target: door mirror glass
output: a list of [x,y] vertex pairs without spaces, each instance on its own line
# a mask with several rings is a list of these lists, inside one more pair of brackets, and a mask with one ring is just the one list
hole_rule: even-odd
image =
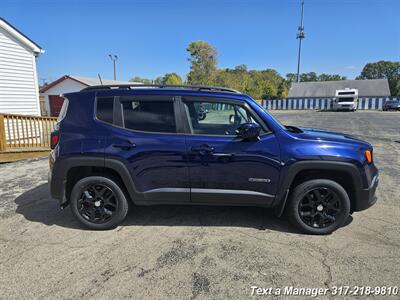
[[237,136],[245,140],[258,140],[261,131],[261,127],[256,123],[245,123],[238,127],[237,131]]

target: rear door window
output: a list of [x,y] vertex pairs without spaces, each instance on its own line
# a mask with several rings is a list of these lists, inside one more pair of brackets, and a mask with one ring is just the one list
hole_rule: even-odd
[[125,100],[121,102],[122,107],[123,123],[125,128],[138,131],[169,133],[176,133],[177,131],[176,121],[173,101],[165,101],[149,100],[133,99],[129,101]]

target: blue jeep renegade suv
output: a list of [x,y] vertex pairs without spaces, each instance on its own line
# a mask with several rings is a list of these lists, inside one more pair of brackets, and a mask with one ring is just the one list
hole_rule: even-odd
[[328,234],[343,225],[351,213],[368,208],[375,202],[375,191],[378,184],[378,172],[373,160],[373,149],[370,144],[350,135],[282,125],[252,99],[248,96],[231,89],[200,86],[170,86],[122,85],[89,87],[79,92],[66,94],[56,129],[51,136],[52,150],[50,157],[50,179],[52,196],[60,201],[62,208],[69,204],[74,215],[80,222],[92,229],[110,229],[121,223],[127,215],[129,202],[139,205],[182,204],[259,206],[273,208],[278,217],[285,212],[290,220],[304,232],[314,234]]

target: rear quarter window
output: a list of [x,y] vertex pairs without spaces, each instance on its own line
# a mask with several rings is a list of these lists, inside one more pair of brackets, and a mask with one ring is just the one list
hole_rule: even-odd
[[97,104],[96,115],[97,119],[108,123],[113,123],[113,114],[114,98],[112,97],[106,97],[104,98],[98,98],[97,100]]
[[69,101],[68,99],[64,97],[63,105],[62,106],[59,114],[57,119],[57,123],[60,123],[65,117],[67,113],[68,109]]

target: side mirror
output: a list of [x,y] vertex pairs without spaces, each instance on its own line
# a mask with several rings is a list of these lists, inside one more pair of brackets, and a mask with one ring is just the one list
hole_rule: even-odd
[[261,127],[258,124],[254,123],[247,123],[243,124],[238,128],[236,132],[238,137],[239,137],[245,140],[258,140],[261,131]]

